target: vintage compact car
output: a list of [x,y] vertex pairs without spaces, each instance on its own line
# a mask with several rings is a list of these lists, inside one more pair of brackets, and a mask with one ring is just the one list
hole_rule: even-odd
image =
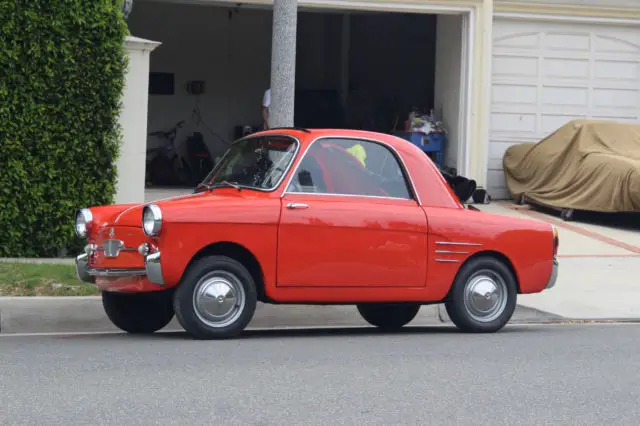
[[354,304],[365,321],[384,329],[397,329],[411,322],[422,305],[443,303],[455,326],[467,332],[496,332],[508,323],[514,311],[518,294],[538,293],[555,285],[557,274],[558,233],[551,224],[491,214],[466,207],[458,200],[433,162],[417,147],[395,136],[355,130],[315,130],[283,128],[254,133],[236,141],[193,193],[147,204],[98,206],[78,210],[75,225],[77,234],[87,240],[86,251],[75,259],[79,279],[95,284],[102,292],[104,310],[114,325],[129,333],[152,333],[165,327],[175,315],[186,331],[199,339],[233,338],[251,322],[258,301],[273,304]]

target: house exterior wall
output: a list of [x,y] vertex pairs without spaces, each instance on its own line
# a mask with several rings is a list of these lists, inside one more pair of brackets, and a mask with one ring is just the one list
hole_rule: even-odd
[[640,122],[640,6],[640,0],[597,2],[589,0],[566,0],[563,5],[559,1],[545,0],[535,3],[528,1],[496,2],[494,18],[494,36],[491,55],[496,68],[492,74],[492,92],[487,101],[490,114],[490,132],[487,142],[489,154],[487,161],[487,188],[494,199],[510,199],[504,179],[502,157],[509,146],[519,143],[535,143],[573,118],[611,119],[623,122]]
[[[477,181],[480,186],[486,187],[489,156],[489,127],[491,96],[491,75],[493,28],[493,20],[496,15],[509,18],[510,14],[535,16],[542,19],[555,20],[562,18],[568,20],[616,18],[631,20],[640,18],[640,0],[609,0],[605,1],[589,0],[520,0],[516,1],[494,0],[367,0],[348,1],[328,0],[298,0],[299,7],[333,9],[370,10],[405,12],[448,13],[471,11],[471,24],[473,36],[473,58],[471,66],[471,109],[469,146],[465,148],[468,152],[468,175]],[[270,7],[272,0],[249,0],[245,2]],[[207,0],[197,0],[202,5]]]

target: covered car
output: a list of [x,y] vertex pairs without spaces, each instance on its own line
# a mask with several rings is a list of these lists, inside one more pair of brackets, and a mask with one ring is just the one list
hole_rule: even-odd
[[523,199],[544,206],[566,210],[579,210],[601,212],[640,212],[640,124],[625,124],[611,121],[575,120],[569,122],[539,142],[513,145],[504,153],[503,162],[507,187],[514,199],[519,200]]

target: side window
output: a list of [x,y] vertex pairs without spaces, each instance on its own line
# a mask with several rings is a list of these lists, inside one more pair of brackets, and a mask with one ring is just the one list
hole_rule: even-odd
[[317,153],[312,152],[313,146],[305,155],[300,164],[294,176],[288,189],[289,192],[316,193],[327,193],[328,191],[325,181],[325,173],[320,164],[317,157]]
[[363,140],[334,138],[320,140],[312,145],[305,155],[288,191],[295,192],[304,192],[327,193],[339,195],[351,195],[376,196],[411,199],[411,193],[401,167],[395,155],[385,145]]

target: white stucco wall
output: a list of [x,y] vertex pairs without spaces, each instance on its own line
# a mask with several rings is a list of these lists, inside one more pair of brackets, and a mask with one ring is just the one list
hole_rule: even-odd
[[122,144],[120,148],[120,153],[116,163],[118,176],[116,186],[116,195],[114,200],[116,204],[144,202],[145,179],[146,143],[148,93],[147,95],[150,53],[161,43],[130,36],[126,40],[126,48],[128,55],[128,68],[125,78],[125,83],[120,116],[120,122],[123,134]]

